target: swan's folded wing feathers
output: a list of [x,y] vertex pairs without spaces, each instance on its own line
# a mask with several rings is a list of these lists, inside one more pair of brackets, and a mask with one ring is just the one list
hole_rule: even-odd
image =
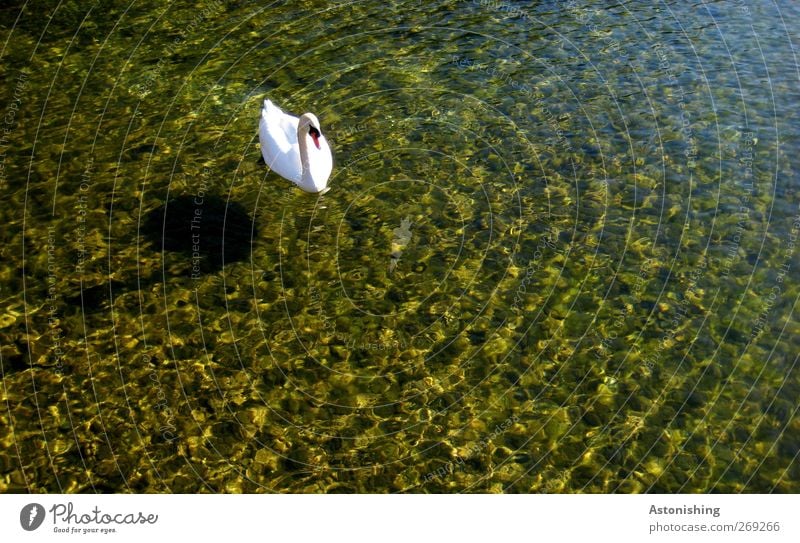
[[297,118],[292,126],[292,118],[286,115],[276,106],[266,99],[262,108],[259,132],[262,155],[268,167],[281,176],[297,183],[300,179],[301,171],[300,157],[296,144]]
[[284,153],[290,152],[293,147],[297,142],[297,134],[298,119],[285,114],[279,107],[274,105],[271,101],[265,99],[262,114],[266,123],[267,132],[274,145],[280,149]]

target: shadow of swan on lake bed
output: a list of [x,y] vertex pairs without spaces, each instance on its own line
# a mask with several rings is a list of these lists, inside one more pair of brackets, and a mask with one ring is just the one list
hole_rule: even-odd
[[153,243],[155,249],[160,252],[169,251],[188,256],[193,274],[198,273],[205,274],[217,272],[226,264],[247,260],[251,251],[251,241],[258,233],[256,224],[241,204],[224,200],[218,196],[207,195],[202,198],[186,195],[175,198],[148,213],[142,222],[140,232],[145,238]]
[[166,267],[125,280],[112,279],[90,286],[85,286],[78,294],[64,298],[66,303],[86,313],[96,313],[109,307],[110,301],[125,293],[146,288],[165,279],[163,270],[172,269],[166,276],[183,275],[187,278],[195,278],[220,271],[224,265],[247,260],[251,253],[251,239],[258,234],[257,225],[240,203],[227,201],[217,196],[207,195],[202,199],[189,195],[177,197],[145,214],[139,226],[139,233],[143,239],[151,243],[154,250],[166,258],[168,253],[173,253],[172,260],[177,260],[179,272],[174,272],[176,268]]

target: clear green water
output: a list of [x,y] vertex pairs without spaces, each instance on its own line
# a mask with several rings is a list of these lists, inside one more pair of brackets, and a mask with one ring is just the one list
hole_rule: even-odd
[[[1,348],[0,492],[798,492],[800,469],[798,280],[800,92],[796,50],[800,12],[795,4],[632,2],[603,8],[599,2],[306,2],[296,5],[224,0],[215,2],[56,3],[1,8],[2,70]],[[256,130],[260,104],[265,95],[292,112],[314,111],[335,152],[331,192],[319,197],[301,193],[261,164]]]

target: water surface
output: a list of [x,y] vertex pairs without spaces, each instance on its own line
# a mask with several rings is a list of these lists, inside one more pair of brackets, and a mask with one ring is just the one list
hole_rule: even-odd
[[[0,315],[1,409],[0,492],[798,492],[800,442],[797,302],[800,72],[795,54],[800,12],[794,3],[570,2],[280,2],[204,1],[94,3],[54,2],[0,9],[2,120]],[[331,191],[322,196],[304,194],[268,170],[261,160],[256,130],[260,104],[267,96],[291,113],[315,112],[335,152]]]

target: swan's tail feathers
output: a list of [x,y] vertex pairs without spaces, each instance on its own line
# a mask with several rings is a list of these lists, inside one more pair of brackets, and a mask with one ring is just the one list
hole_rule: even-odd
[[268,99],[264,99],[262,110],[268,115],[276,113],[283,113],[272,101]]

